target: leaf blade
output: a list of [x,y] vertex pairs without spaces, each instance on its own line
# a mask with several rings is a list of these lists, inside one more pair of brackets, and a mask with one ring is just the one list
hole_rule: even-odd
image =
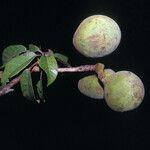
[[2,56],[2,60],[3,64],[5,64],[11,60],[13,58],[21,54],[22,53],[26,52],[27,51],[26,47],[25,47],[22,45],[13,45],[6,47],[3,51]]
[[50,56],[41,56],[39,63],[39,66],[43,69],[47,76],[47,86],[48,86],[54,82],[56,78],[58,73],[57,69],[58,67],[57,62],[54,56],[52,55]]
[[22,72],[20,82],[21,89],[23,96],[29,100],[34,100],[35,99],[35,95],[32,82],[31,74],[29,69],[26,69]]
[[29,44],[29,50],[33,52],[38,52],[42,53],[42,52],[39,47],[33,44]]
[[46,101],[44,99],[43,90],[43,86],[41,78],[37,83],[36,85],[37,87],[37,91],[40,99],[44,101]]
[[55,53],[54,55],[56,59],[57,59],[65,65],[68,66],[70,66],[68,62],[69,58],[68,57],[64,55],[59,53]]
[[3,72],[1,80],[2,84],[4,84],[10,80],[8,79],[16,75],[28,65],[36,56],[36,54],[32,52],[27,52],[25,53],[20,55],[14,58],[8,62],[5,66],[4,72]]

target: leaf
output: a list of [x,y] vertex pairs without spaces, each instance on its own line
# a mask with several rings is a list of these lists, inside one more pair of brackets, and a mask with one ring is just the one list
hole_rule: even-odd
[[37,45],[29,44],[29,50],[33,52],[38,52],[42,53],[42,52],[39,47],[35,46]]
[[66,63],[68,62],[68,57],[64,55],[59,53],[55,53],[54,55],[56,59],[57,58],[62,61]]
[[37,85],[37,91],[40,99],[46,101],[44,100],[43,91],[43,86],[41,78],[37,83],[36,87]]
[[59,53],[55,53],[54,56],[54,57],[64,64],[68,66],[69,64],[68,65],[68,60],[69,58],[68,57],[64,55]]
[[27,51],[26,47],[25,47],[22,45],[13,45],[6,47],[3,52],[2,55],[2,60],[3,64],[5,64],[11,60],[13,58],[21,54],[22,53],[26,52]]
[[2,79],[1,80],[2,84],[4,84],[10,80],[8,79],[16,75],[28,65],[36,56],[36,54],[32,52],[29,52],[29,51],[25,53],[18,56],[14,58],[5,65],[5,67],[4,71],[2,75]]
[[1,70],[0,72],[0,80],[2,77],[3,72]]
[[1,82],[2,74],[4,72],[0,71],[0,84],[1,86]]
[[4,68],[5,66],[6,65],[2,65],[1,67],[0,65],[0,69]]
[[21,90],[23,94],[23,96],[30,100],[34,100],[35,99],[35,95],[33,87],[32,82],[31,74],[29,69],[26,69],[22,72],[20,82]]
[[52,55],[50,56],[41,56],[39,63],[39,66],[43,69],[47,76],[47,86],[48,86],[53,83],[56,78],[58,73],[57,69],[58,67],[57,62],[54,56]]

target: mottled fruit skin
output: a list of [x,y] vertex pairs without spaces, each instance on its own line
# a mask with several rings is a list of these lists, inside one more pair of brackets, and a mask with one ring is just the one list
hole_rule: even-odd
[[104,69],[103,74],[103,80],[107,80],[105,79],[116,72],[115,71],[111,69],[107,68],[109,69]]
[[91,98],[96,99],[102,99],[104,97],[104,93],[103,89],[99,83],[98,79],[96,75],[90,75],[88,76],[87,76],[79,80],[78,84],[78,88],[81,93]]
[[87,57],[98,58],[98,57],[102,57],[111,53],[117,48],[120,42],[121,38],[121,33],[120,29],[118,25],[114,20],[107,16],[101,15],[95,15],[91,16],[82,21],[75,33],[73,39],[73,43],[76,49],[82,54]]
[[108,77],[106,79],[104,84],[105,98],[107,104],[112,110],[122,112],[132,110],[138,107],[141,103],[144,97],[145,91],[144,86],[141,80],[138,76],[133,73],[129,71],[120,71],[115,73],[114,73]]

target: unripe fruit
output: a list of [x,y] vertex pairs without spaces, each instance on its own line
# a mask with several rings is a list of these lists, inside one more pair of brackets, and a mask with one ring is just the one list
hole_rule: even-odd
[[75,33],[73,39],[73,43],[76,49],[82,54],[87,57],[90,57],[95,58],[104,56],[109,54],[113,52],[118,46],[120,42],[121,36],[121,32],[119,27],[117,23],[112,19],[106,16],[102,15],[94,15],[92,16],[91,16],[82,21]]
[[106,78],[115,73],[116,72],[111,69],[104,69],[103,74],[104,81],[105,79]]
[[96,75],[90,75],[88,76],[87,76],[79,80],[78,84],[78,88],[81,93],[91,98],[98,99],[102,99],[104,95],[104,93],[103,89],[99,83],[98,79]]
[[141,80],[138,76],[131,72],[127,71],[119,71],[107,77],[104,83],[105,99],[108,106],[113,110],[122,112],[132,110],[138,107],[141,103],[144,97],[145,89],[144,91],[144,86]]

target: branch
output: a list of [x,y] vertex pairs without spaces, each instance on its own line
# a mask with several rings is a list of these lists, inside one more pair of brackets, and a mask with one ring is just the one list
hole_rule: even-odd
[[[65,68],[58,68],[58,72],[62,73],[65,72],[80,72],[91,71],[95,71],[98,75],[98,76],[103,74],[102,73],[97,71],[98,66],[100,66],[100,67],[102,71],[103,66],[104,65],[99,63],[95,65],[86,65],[77,67]],[[12,89],[11,88],[17,84],[20,80],[21,77],[19,77],[21,76],[17,77],[9,82],[9,83],[5,85],[0,87],[0,96],[4,95],[14,90]],[[32,72],[39,72],[40,70],[39,66],[37,66],[38,64],[38,62],[36,62],[29,68],[31,71]]]
[[96,65],[86,65],[77,67],[65,68],[58,68],[58,72],[62,73],[65,72],[80,72],[91,71],[95,71],[96,70],[96,66],[95,68]]
[[[19,76],[17,77],[9,82],[9,83],[5,85],[0,87],[0,96],[2,96],[10,92],[15,91],[12,89],[11,88],[17,84],[18,83],[19,83],[21,77]],[[37,62],[36,62],[29,67],[29,68],[31,71],[32,72],[34,71],[32,69],[39,63]]]
[[4,95],[14,90],[10,88],[14,87],[13,86],[17,84],[20,80],[20,76],[16,78],[11,81],[6,85],[0,87],[0,96]]

